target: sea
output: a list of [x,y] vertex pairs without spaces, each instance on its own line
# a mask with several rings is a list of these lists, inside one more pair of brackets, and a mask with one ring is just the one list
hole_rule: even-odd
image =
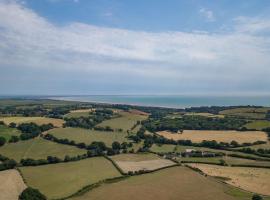
[[48,97],[49,99],[62,100],[67,100],[85,102],[105,103],[116,104],[123,104],[145,106],[160,107],[179,108],[183,108],[205,106],[241,106],[245,105],[262,106],[270,106],[270,95],[262,95],[254,96],[256,95],[248,96],[217,96],[195,95],[84,95],[80,96],[76,95],[77,96],[52,96]]

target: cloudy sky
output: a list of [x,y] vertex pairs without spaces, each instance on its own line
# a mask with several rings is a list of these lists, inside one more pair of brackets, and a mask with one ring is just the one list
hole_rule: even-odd
[[33,0],[0,0],[0,94],[42,94],[46,95],[79,94],[265,94],[270,93],[270,0],[166,0]]

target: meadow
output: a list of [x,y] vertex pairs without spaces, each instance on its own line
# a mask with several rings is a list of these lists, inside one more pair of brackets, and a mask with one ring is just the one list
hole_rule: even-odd
[[[106,199],[115,200],[123,200],[127,199],[132,200],[144,199],[151,200],[192,200],[196,199],[205,200],[217,200],[217,196],[219,200],[247,200],[247,198],[241,198],[234,196],[235,192],[229,186],[203,176],[185,167],[174,167],[162,170],[151,173],[138,176],[134,176],[116,183],[107,184],[86,193],[84,195],[72,198],[72,200],[87,200],[91,199],[108,200]],[[250,198],[251,195],[246,194]],[[243,193],[240,190],[238,193]]]
[[225,182],[232,185],[254,193],[265,195],[270,195],[270,183],[269,185],[270,177],[270,170],[268,169],[257,168],[245,167],[228,167],[212,165],[202,164],[190,164],[190,166],[197,168],[201,170],[206,174],[211,175],[209,176],[219,177],[223,178]]
[[51,118],[43,117],[20,117],[16,116],[18,117],[6,117],[0,118],[0,121],[2,121],[6,124],[8,125],[13,122],[14,123],[19,124],[24,123],[28,123],[33,122],[37,124],[38,125],[47,124],[51,123],[52,124],[56,127],[62,127],[64,123],[64,120],[60,119]]
[[224,110],[220,112],[219,113],[219,114],[224,115],[234,116],[239,117],[253,119],[264,119],[266,116],[267,111],[270,110],[270,108],[262,107],[264,108],[256,108],[251,107],[247,108],[236,108]]
[[19,130],[15,128],[10,128],[4,125],[0,125],[0,137],[4,137],[7,141],[12,137],[10,136],[19,136],[21,134]]
[[161,131],[156,133],[168,139],[179,140],[190,140],[195,143],[199,143],[203,141],[204,140],[210,141],[215,140],[218,142],[225,142],[229,143],[234,140],[235,141],[241,144],[244,143],[252,143],[258,141],[267,141],[267,136],[265,132],[259,131],[247,131],[243,132],[237,131],[223,131],[203,130],[184,130],[183,133],[174,133],[167,131]]
[[21,193],[26,187],[26,186],[21,176],[17,170],[13,169],[9,170],[1,171],[0,174],[0,199],[3,200],[18,200],[18,198]]
[[64,159],[65,155],[74,156],[81,155],[87,152],[85,151],[87,150],[80,149],[76,147],[71,146],[62,144],[60,144],[46,140],[42,138],[39,137],[34,139],[24,141],[20,141],[16,143],[12,143],[4,145],[5,146],[0,147],[0,154],[1,154],[8,157],[13,159],[19,162],[22,158],[42,159],[46,159],[48,155],[49,156],[55,156]]
[[92,114],[89,114],[94,110],[92,109],[80,109],[78,110],[71,110],[68,114],[64,115],[64,117],[69,118],[75,118],[84,117],[88,117]]
[[70,140],[74,140],[77,144],[83,142],[87,144],[91,144],[91,142],[96,141],[100,141],[104,142],[107,146],[111,146],[111,144],[115,141],[117,141],[121,143],[129,140],[126,138],[127,134],[128,133],[122,132],[115,132],[97,131],[88,129],[76,128],[60,128],[56,129],[53,129],[47,132],[49,133],[60,139],[64,139],[66,138]]
[[251,129],[262,130],[262,129],[270,127],[270,121],[262,120],[257,120],[250,122],[245,125],[246,128]]
[[94,157],[96,158],[91,158],[74,162],[54,164],[41,166],[31,167],[21,167],[20,170],[27,183],[27,185],[38,189],[50,199],[63,198],[72,195],[85,186],[98,182],[105,179],[121,176],[121,175],[113,165],[106,159],[102,157]]
[[146,119],[147,117],[147,115],[136,114],[133,112],[128,112],[120,111],[117,113],[121,116],[118,117],[103,121],[103,122],[97,125],[98,126],[100,127],[104,127],[108,126],[112,128],[113,129],[121,129],[126,132],[126,131],[131,130],[131,128],[138,122],[136,121],[141,121]]

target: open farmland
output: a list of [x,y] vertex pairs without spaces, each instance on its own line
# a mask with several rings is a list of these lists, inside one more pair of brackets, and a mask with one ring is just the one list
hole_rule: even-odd
[[235,116],[244,118],[257,119],[264,119],[266,115],[267,112],[270,108],[254,108],[250,107],[248,108],[235,108],[221,111],[219,114],[226,115]]
[[159,157],[154,154],[121,154],[123,155],[119,155],[113,156],[111,157],[122,170],[126,173],[130,171],[134,172],[137,171],[144,170],[149,171],[157,169],[168,166],[174,165],[175,163],[169,160],[163,159]]
[[260,194],[266,195],[270,195],[270,170],[268,169],[257,168],[241,167],[228,167],[212,165],[202,164],[190,164],[190,166],[197,168],[201,170],[206,174],[216,177],[221,177],[225,178],[225,181],[230,184],[248,191]]
[[4,145],[5,146],[0,147],[0,154],[16,160],[16,161],[20,161],[23,158],[42,159],[46,159],[48,155],[49,156],[54,156],[64,159],[65,155],[74,156],[81,155],[85,153],[86,153],[86,151],[72,146],[61,144],[60,144],[46,140],[42,138],[37,138],[33,139],[24,141],[20,141],[16,143],[12,143]]
[[251,129],[262,130],[262,129],[270,127],[270,121],[262,120],[255,120],[257,121],[253,121],[245,125],[246,128]]
[[[152,173],[146,174],[139,176],[134,176],[122,181],[115,183],[107,184],[92,190],[81,196],[79,196],[71,199],[74,200],[87,200],[91,199],[108,200],[123,200],[127,199],[132,200],[144,199],[151,200],[194,200],[198,199],[203,200],[217,200],[217,196],[219,200],[247,200],[251,197],[247,194],[248,198],[238,198],[234,196],[233,189],[227,185],[218,182],[213,179],[210,179],[199,174],[185,167],[173,167]],[[242,194],[244,192],[238,191]]]
[[108,126],[112,128],[113,129],[121,129],[124,131],[131,130],[131,128],[138,122],[136,121],[141,121],[146,119],[147,117],[147,115],[134,114],[134,113],[120,111],[119,113],[120,117],[113,118],[108,120],[106,120],[96,126],[104,127]]
[[64,139],[66,138],[70,140],[73,140],[78,143],[83,142],[87,144],[89,144],[94,141],[100,141],[104,142],[107,146],[111,146],[111,144],[115,141],[117,141],[121,143],[129,140],[126,138],[127,134],[128,133],[120,132],[115,132],[97,131],[88,129],[76,128],[59,128],[57,129],[53,129],[48,132],[49,133],[60,139]]
[[69,112],[69,113],[64,116],[64,117],[69,118],[86,117],[89,117],[91,112],[94,110],[92,109],[81,109],[77,110],[73,110]]
[[2,121],[6,124],[8,125],[13,122],[17,124],[26,123],[34,122],[35,123],[38,125],[47,124],[51,123],[52,124],[56,127],[62,127],[62,126],[64,123],[65,122],[61,119],[50,118],[42,117],[3,117],[5,118],[0,118],[0,121]]
[[18,171],[14,169],[10,170],[8,170],[2,171],[0,173],[0,199],[3,200],[18,200],[18,198],[21,193],[26,187],[25,183],[24,183],[22,178]]
[[190,140],[195,143],[199,143],[203,141],[204,140],[210,141],[215,140],[218,142],[227,142],[236,141],[239,143],[251,143],[257,141],[267,141],[267,137],[266,133],[259,131],[247,131],[243,132],[237,131],[222,131],[202,130],[184,130],[183,133],[174,133],[167,131],[161,131],[156,133],[168,139],[179,140]]
[[188,112],[190,113],[185,113],[185,115],[192,116],[200,116],[212,118],[224,118],[224,115],[221,115],[217,114],[217,115],[210,113],[200,113]]
[[24,178],[25,178],[28,185],[38,189],[50,199],[58,198],[62,198],[71,195],[79,190],[85,186],[98,182],[105,179],[116,177],[120,176],[120,174],[112,164],[106,159],[102,157],[94,157],[96,158],[91,158],[74,162],[54,164],[34,167],[24,167],[20,168]]
[[20,135],[20,131],[19,130],[14,128],[10,128],[4,125],[0,125],[0,136],[6,138],[4,139],[8,140],[12,137],[10,136],[18,136]]

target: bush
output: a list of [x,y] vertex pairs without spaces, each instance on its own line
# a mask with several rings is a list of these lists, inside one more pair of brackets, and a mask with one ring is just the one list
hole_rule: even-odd
[[260,195],[256,194],[255,193],[252,197],[252,200],[263,200],[263,199]]
[[2,146],[6,143],[6,139],[4,137],[0,137],[0,146]]
[[45,197],[42,193],[41,194],[39,190],[29,187],[27,188],[20,194],[19,199],[20,200],[45,200],[47,199],[46,196]]

